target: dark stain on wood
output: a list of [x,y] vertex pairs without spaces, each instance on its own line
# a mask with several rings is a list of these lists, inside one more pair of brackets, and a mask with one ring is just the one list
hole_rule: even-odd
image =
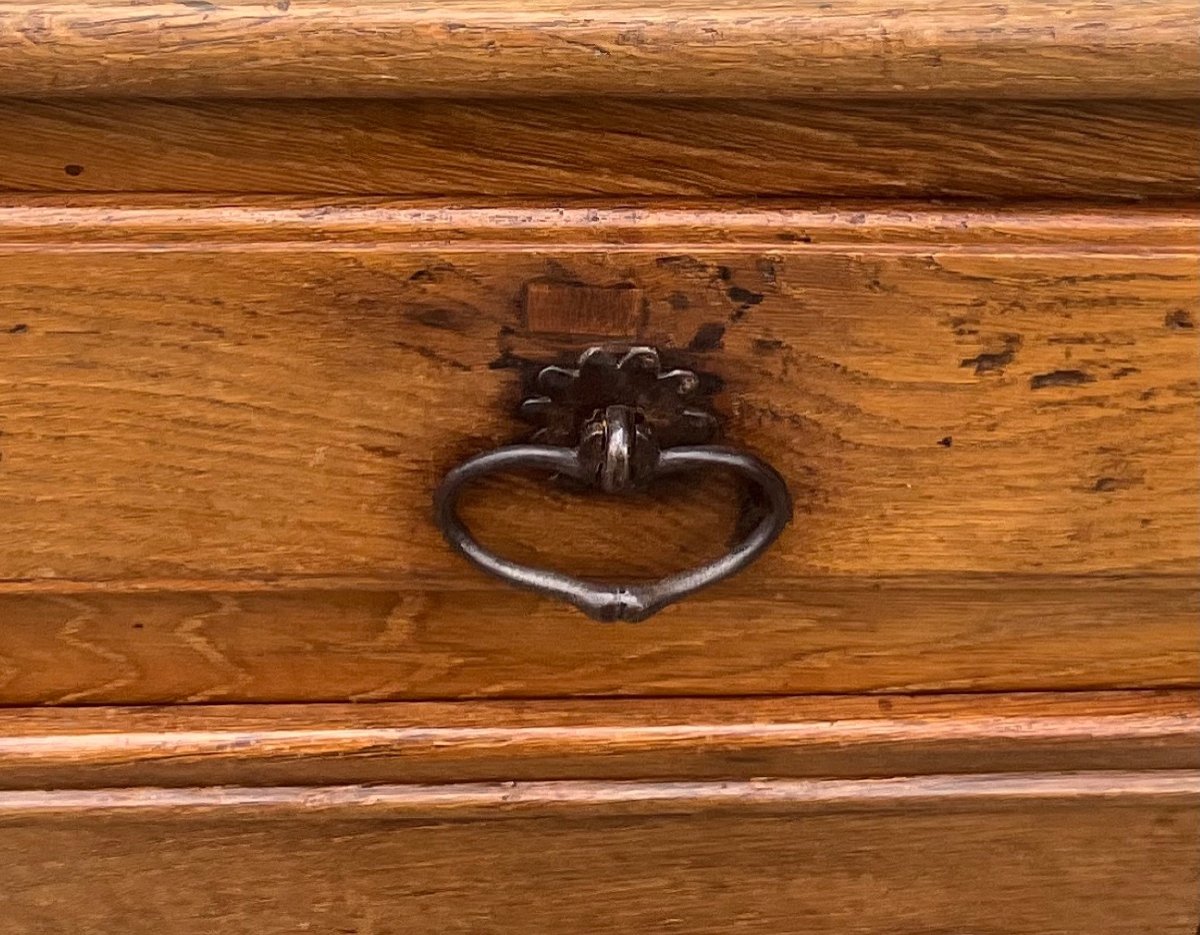
[[1021,345],[1022,341],[1020,335],[1003,335],[1004,349],[994,352],[984,352],[972,357],[961,360],[959,367],[973,367],[976,374],[980,375],[991,372],[1003,372],[1004,368],[1015,360],[1017,351]]
[[1046,373],[1031,376],[1030,383],[1031,388],[1035,390],[1051,387],[1072,387],[1094,382],[1095,377],[1083,371],[1077,370],[1057,370]]
[[718,323],[704,323],[696,332],[688,345],[689,350],[702,352],[715,350],[721,347],[725,331],[725,325]]
[[1165,318],[1165,326],[1171,330],[1193,330],[1195,326],[1194,322],[1190,315],[1186,310],[1180,309],[1176,309],[1167,314]]

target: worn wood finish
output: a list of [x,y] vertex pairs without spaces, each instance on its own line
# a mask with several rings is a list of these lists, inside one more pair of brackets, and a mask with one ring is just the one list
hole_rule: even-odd
[[874,781],[799,780],[747,783],[551,783],[484,785],[22,792],[0,793],[0,824],[8,858],[0,866],[0,903],[9,931],[23,935],[92,935],[96,933],[207,935],[215,930],[279,934],[308,930],[414,935],[466,928],[497,933],[707,933],[881,935],[898,931],[1003,932],[1007,935],[1191,935],[1196,921],[1200,778],[1194,772],[906,778]]
[[[0,0],[0,928],[7,934],[627,935],[1196,935],[1200,830],[1200,222],[1200,10],[1192,0],[882,3],[878,0],[615,0],[595,9],[549,0],[447,0],[432,7],[382,0]],[[698,370],[734,443],[778,465],[797,500],[796,522],[755,568],[641,625],[595,625],[568,608],[490,581],[451,555],[430,521],[432,488],[460,459],[529,434],[514,409],[539,366],[598,342],[655,344],[668,364]],[[712,557],[736,538],[743,492],[725,477],[679,477],[621,503],[525,476],[491,478],[463,500],[482,541],[513,558],[593,577],[651,577]]]
[[882,805],[899,810],[935,804],[947,813],[989,802],[1040,802],[1062,798],[1142,804],[1191,802],[1200,792],[1200,770],[1176,770],[1004,773],[849,779],[763,779],[722,782],[630,782],[595,780],[437,784],[390,784],[299,787],[125,787],[90,790],[5,790],[0,796],[0,826],[30,818],[55,819],[89,812],[98,817],[142,817],[152,819],[202,820],[222,811],[231,817],[255,813],[264,818],[311,816],[375,820],[392,815],[419,819],[502,819],[557,815],[590,810],[602,818],[683,814],[696,820],[724,813],[756,812],[795,817],[834,806],[843,812],[873,811]]
[[189,590],[97,591],[94,585],[5,585],[0,602],[0,704],[60,704],[378,700],[412,698],[808,693],[813,692],[1068,689],[1198,684],[1200,605],[1194,579],[1106,584],[1004,576],[975,582],[948,582],[807,580],[790,587],[763,587],[751,574],[668,610],[645,625],[591,625],[569,608],[477,579],[448,589],[396,591],[363,582],[336,590],[284,589],[246,580],[235,590]]
[[760,777],[885,777],[944,773],[1180,769],[1200,769],[1200,696],[1193,692],[1144,692],[961,696],[824,696],[815,698],[628,701],[177,707],[170,708],[6,709],[0,712],[0,789],[312,785],[604,779],[615,780],[727,780]]
[[[1057,213],[776,209],[540,209],[236,201],[222,208],[33,199],[0,211],[0,335],[5,357],[0,479],[7,534],[0,542],[2,697],[7,703],[311,700],[584,694],[780,693],[875,690],[1093,688],[1194,684],[1197,542],[1197,255],[1195,222],[1174,212]],[[512,417],[523,362],[587,345],[575,308],[524,315],[523,294],[531,282],[569,298],[574,280],[593,286],[633,285],[645,300],[637,335],[720,377],[729,439],[767,455],[791,482],[799,518],[773,551],[741,578],[668,611],[648,628],[594,628],[569,611],[489,582],[448,553],[428,518],[431,488],[456,460],[526,432]],[[477,490],[465,506],[487,539],[515,556],[594,574],[653,575],[719,550],[735,519],[737,495],[717,478],[662,487],[636,522],[656,550],[630,549],[625,529],[638,504],[577,499],[538,480],[508,478]]]
[[[1,217],[0,319],[6,389],[0,479],[8,533],[0,543],[0,577],[11,580],[199,579],[312,575],[473,581],[477,575],[448,553],[429,519],[429,495],[438,478],[460,458],[527,432],[513,417],[522,362],[585,347],[595,335],[534,333],[522,324],[522,290],[537,279],[638,287],[647,303],[636,339],[679,351],[681,360],[721,377],[729,441],[757,450],[778,466],[792,486],[799,519],[751,573],[760,584],[825,574],[864,577],[945,574],[1193,574],[1197,561],[1198,262],[1194,225],[1169,219],[1164,237],[1128,218],[1077,225],[1070,244],[1012,247],[964,212],[950,244],[928,230],[954,217],[907,215],[911,240],[873,245],[870,231],[840,243],[832,232],[804,233],[815,213],[757,210],[738,218],[745,243],[672,244],[670,225],[717,225],[724,216],[676,212],[661,230],[653,210],[621,220],[639,236],[615,247],[603,227],[503,232],[499,223],[464,235],[403,227],[431,239],[419,244],[320,242],[322,227],[341,238],[343,218],[320,211],[295,211],[296,239],[267,241],[236,220],[210,245],[197,218],[160,216],[78,207],[49,217],[46,229]],[[656,574],[719,550],[736,513],[736,497],[717,479],[684,479],[650,493],[656,508],[637,512],[640,531],[660,548],[629,550],[625,525],[639,504],[575,497],[541,481],[502,477],[468,494],[467,512],[488,538],[516,556],[592,573]],[[346,222],[369,230],[387,227],[362,208]],[[841,215],[845,228],[870,228],[870,214]],[[126,243],[88,243],[82,217],[106,238]],[[1054,239],[1032,219],[1028,240]],[[158,235],[159,223],[179,223],[178,235]]]
[[100,251],[116,244],[203,251],[264,249],[327,250],[335,244],[354,251],[396,249],[401,243],[419,254],[462,247],[517,252],[551,247],[574,253],[600,250],[614,254],[659,249],[666,252],[684,245],[718,252],[730,246],[775,251],[787,246],[827,248],[871,247],[872,252],[949,246],[991,253],[1010,248],[1072,249],[1086,253],[1173,252],[1193,256],[1199,223],[1185,202],[1171,206],[1101,208],[1078,205],[949,206],[891,201],[841,204],[793,200],[640,201],[634,204],[573,200],[531,203],[517,199],[392,199],[375,197],[337,198],[186,194],[87,195],[83,194],[10,193],[0,199],[0,245],[48,253]]
[[893,102],[648,101],[609,98],[487,101],[282,101],[0,100],[0,190],[136,192],[380,193],[535,196],[604,195],[808,195],[833,198],[1148,199],[1195,197],[1200,191],[1200,122],[1195,101],[984,102]]
[[876,0],[840,0],[836,3],[721,0],[613,0],[597,8],[580,8],[555,0],[531,0],[516,7],[508,0],[451,0],[432,6],[396,5],[385,0],[180,3],[92,0],[49,3],[11,0],[0,6],[0,94],[35,97],[68,95],[321,97],[326,96],[564,95],[604,92],[638,95],[684,94],[725,97],[882,94],[891,96],[1140,97],[1195,96],[1200,73],[1197,46],[1198,13],[1189,0],[1131,4],[1021,0],[1001,6],[979,0],[901,6]]

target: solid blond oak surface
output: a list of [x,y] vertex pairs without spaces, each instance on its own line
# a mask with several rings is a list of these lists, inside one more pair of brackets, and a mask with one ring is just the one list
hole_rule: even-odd
[[749,4],[735,0],[613,0],[595,8],[555,0],[451,0],[433,5],[303,0],[168,3],[131,0],[78,0],[51,3],[8,0],[0,6],[0,94],[24,97],[76,95],[242,97],[434,96],[622,94],[626,95],[777,96],[1001,96],[1035,98],[1196,96],[1200,69],[1197,36],[1200,14],[1188,0],[1122,3],[1020,0],[1002,5],[974,0],[908,6],[871,0],[760,0]]
[[8,931],[25,935],[88,935],[105,932],[207,935],[215,930],[275,934],[308,931],[417,935],[458,930],[503,933],[713,933],[875,935],[902,932],[981,932],[1014,935],[1191,935],[1196,924],[1200,774],[1183,771],[1064,774],[1046,773],[862,780],[784,780],[716,783],[576,782],[290,788],[0,792],[0,825],[7,856],[0,868],[0,905]]
[[837,198],[1131,199],[1194,198],[1200,190],[1200,112],[1195,101],[995,101],[827,102],[547,98],[516,100],[334,100],[290,101],[0,100],[0,191],[306,193],[527,196],[556,200],[568,195],[743,195],[802,195]]
[[983,772],[1200,769],[1200,697],[1195,692],[1139,692],[905,696],[832,696],[761,699],[419,703],[355,705],[181,706],[159,708],[9,709],[0,712],[0,789],[241,786],[573,780],[733,780],[759,777],[856,778]]

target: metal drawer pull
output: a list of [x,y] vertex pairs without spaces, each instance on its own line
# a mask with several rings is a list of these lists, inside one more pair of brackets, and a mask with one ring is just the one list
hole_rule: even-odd
[[[468,459],[447,474],[435,493],[435,519],[447,542],[476,566],[510,583],[567,601],[594,619],[606,621],[640,621],[701,588],[725,578],[750,564],[774,542],[792,517],[791,499],[783,479],[772,467],[748,452],[716,445],[661,446],[658,439],[710,433],[716,423],[707,412],[687,406],[700,387],[696,375],[683,369],[661,373],[657,351],[639,346],[618,357],[603,348],[592,348],[580,358],[577,370],[549,366],[539,374],[538,387],[550,394],[527,399],[522,409],[528,417],[559,424],[538,434],[543,438],[564,432],[562,413],[574,414],[565,423],[579,426],[578,442],[573,448],[560,444],[526,444],[501,447]],[[544,469],[606,492],[620,493],[652,484],[656,479],[691,470],[719,467],[733,472],[750,483],[762,500],[763,514],[749,534],[727,553],[700,566],[644,584],[595,583],[547,569],[523,565],[494,554],[476,541],[457,513],[457,501],[466,484],[486,474],[528,468]],[[602,396],[609,403],[600,407],[592,405]],[[581,420],[578,413],[591,409]]]

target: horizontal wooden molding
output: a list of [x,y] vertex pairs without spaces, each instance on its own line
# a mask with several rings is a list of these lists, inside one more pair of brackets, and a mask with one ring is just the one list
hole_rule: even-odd
[[8,2],[0,6],[0,94],[23,96],[73,95],[251,97],[571,95],[585,93],[735,97],[869,96],[1150,97],[1195,96],[1200,85],[1197,9],[1190,0],[1160,0],[1154,4],[1019,0],[1002,6],[977,0],[902,6],[880,0],[839,0],[835,3],[720,0],[616,0],[593,9],[553,0],[513,4],[504,0],[454,0],[430,7],[371,0],[356,3],[302,2],[149,3],[76,0],[53,3]]
[[1137,798],[1143,806],[1154,799],[1200,804],[1200,769],[1156,772],[1138,771],[1071,774],[982,774],[865,780],[771,780],[685,783],[560,781],[556,782],[404,786],[262,787],[139,788],[100,790],[0,791],[0,822],[58,814],[64,817],[157,813],[177,819],[239,813],[252,819],[337,815],[348,818],[378,818],[388,814],[406,818],[463,816],[491,820],[507,816],[602,810],[605,816],[682,814],[693,815],[718,811],[803,813],[809,809],[875,809],[937,804],[949,811],[997,801],[1012,804],[1025,800],[1084,800]]
[[26,243],[39,250],[85,250],[123,244],[210,250],[229,242],[239,249],[323,250],[334,244],[345,249],[386,250],[393,245],[422,252],[454,249],[518,249],[523,245],[573,252],[598,248],[608,252],[634,252],[681,245],[714,253],[733,245],[799,254],[849,246],[880,253],[909,250],[916,244],[999,253],[1027,250],[1049,252],[1086,246],[1089,252],[1195,252],[1200,223],[1192,206],[1105,208],[1040,204],[932,206],[926,203],[868,202],[835,204],[793,199],[719,201],[650,199],[631,204],[605,199],[558,199],[530,204],[507,199],[402,199],[371,197],[222,196],[131,194],[114,195],[0,194],[0,246],[16,248]]
[[986,932],[1001,918],[1008,931],[1070,935],[1191,935],[1195,927],[1200,776],[1194,770],[915,776],[874,780],[810,779],[716,782],[559,782],[483,784],[0,791],[0,830],[6,847],[0,878],[7,923],[13,931],[198,935],[227,930],[286,935],[305,930],[439,935],[480,919],[497,935],[654,932],[766,935],[795,931],[798,919],[809,935],[878,935],[891,931]]
[[861,697],[833,696],[756,699],[625,700],[309,705],[24,709],[0,709],[0,789],[75,789],[128,787],[257,786],[569,780],[743,780],[757,777],[860,778],[982,772],[998,773],[1200,769],[1200,693],[1136,692]]

